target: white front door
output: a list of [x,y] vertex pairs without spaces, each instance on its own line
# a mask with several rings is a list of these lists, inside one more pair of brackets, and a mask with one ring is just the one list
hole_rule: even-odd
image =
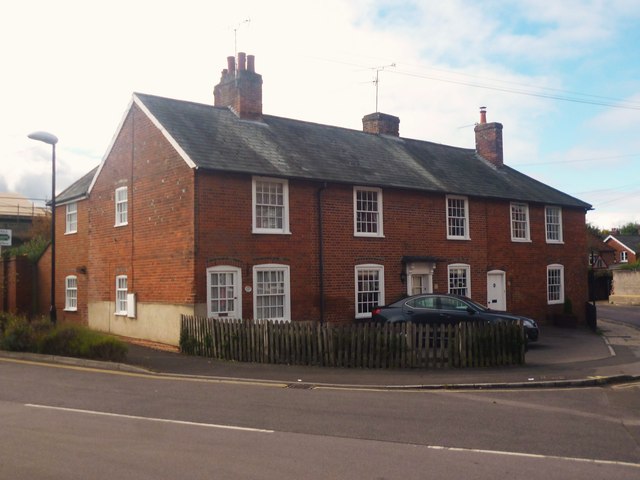
[[241,319],[242,315],[241,280],[241,272],[239,268],[228,266],[219,266],[207,268],[207,312],[209,317]]
[[432,293],[432,275],[422,274],[415,274],[410,276],[410,295],[422,294],[427,293]]
[[506,311],[507,307],[506,303],[505,272],[503,271],[494,270],[487,273],[487,307],[493,310]]

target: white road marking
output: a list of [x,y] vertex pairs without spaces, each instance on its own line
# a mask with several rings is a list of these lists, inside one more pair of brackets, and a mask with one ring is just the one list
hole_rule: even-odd
[[[640,464],[636,463],[617,461],[572,457],[513,452],[494,450],[453,447],[433,445],[425,445],[425,447],[430,450],[466,453],[473,453],[536,459],[551,460],[556,460],[581,463],[588,463],[596,465],[608,465],[638,468],[640,469]],[[174,420],[112,413],[79,409],[32,404],[24,404],[25,407],[68,412],[103,416],[148,421],[200,427],[224,429],[258,433],[276,433],[276,431],[272,430],[233,426]]]
[[509,456],[537,459],[558,460],[585,463],[590,463],[598,465],[612,465],[629,467],[640,468],[640,464],[627,462],[594,459],[573,457],[557,456],[551,455],[533,454],[517,452],[512,452],[492,450],[453,447],[439,446],[427,446],[428,449],[449,451],[456,452],[467,452],[485,454]]
[[222,429],[260,433],[275,433],[271,430],[225,425],[204,423],[148,417],[113,413],[70,408],[33,404],[25,404],[24,407],[68,412],[101,416],[139,420],[191,426]]

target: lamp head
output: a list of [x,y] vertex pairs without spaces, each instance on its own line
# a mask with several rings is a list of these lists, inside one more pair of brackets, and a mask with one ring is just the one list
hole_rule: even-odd
[[42,131],[38,131],[32,133],[28,135],[28,138],[46,143],[51,145],[55,145],[58,141],[58,138],[54,135],[50,133]]

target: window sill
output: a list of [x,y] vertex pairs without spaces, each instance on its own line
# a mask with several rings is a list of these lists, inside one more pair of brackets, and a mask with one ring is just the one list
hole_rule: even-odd
[[68,312],[77,312],[77,308],[64,308],[63,311]]
[[275,230],[254,230],[256,229],[252,230],[252,234],[256,234],[263,235],[267,234],[276,235],[289,235],[293,234],[289,231]]
[[114,229],[115,228],[121,227],[128,226],[128,221],[127,223],[117,224],[114,225]]
[[530,239],[521,239],[513,238],[510,240],[514,243],[532,243],[532,240]]
[[563,245],[564,243],[564,241],[550,240],[546,240],[546,243],[551,245],[555,244],[556,245]]
[[453,240],[470,241],[471,239],[471,238],[467,236],[466,237],[458,236],[447,236],[447,240]]
[[383,234],[368,234],[358,233],[354,233],[354,237],[357,238],[385,238],[385,235]]
[[75,231],[65,231],[64,235],[70,235],[77,234],[77,230]]

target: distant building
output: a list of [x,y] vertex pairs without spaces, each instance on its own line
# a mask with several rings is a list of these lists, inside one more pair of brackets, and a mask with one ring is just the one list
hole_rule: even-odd
[[21,194],[5,192],[0,194],[0,229],[8,229],[12,231],[12,246],[19,245],[29,240],[32,225],[33,225],[34,218],[46,216],[49,210],[44,207],[39,207]]

